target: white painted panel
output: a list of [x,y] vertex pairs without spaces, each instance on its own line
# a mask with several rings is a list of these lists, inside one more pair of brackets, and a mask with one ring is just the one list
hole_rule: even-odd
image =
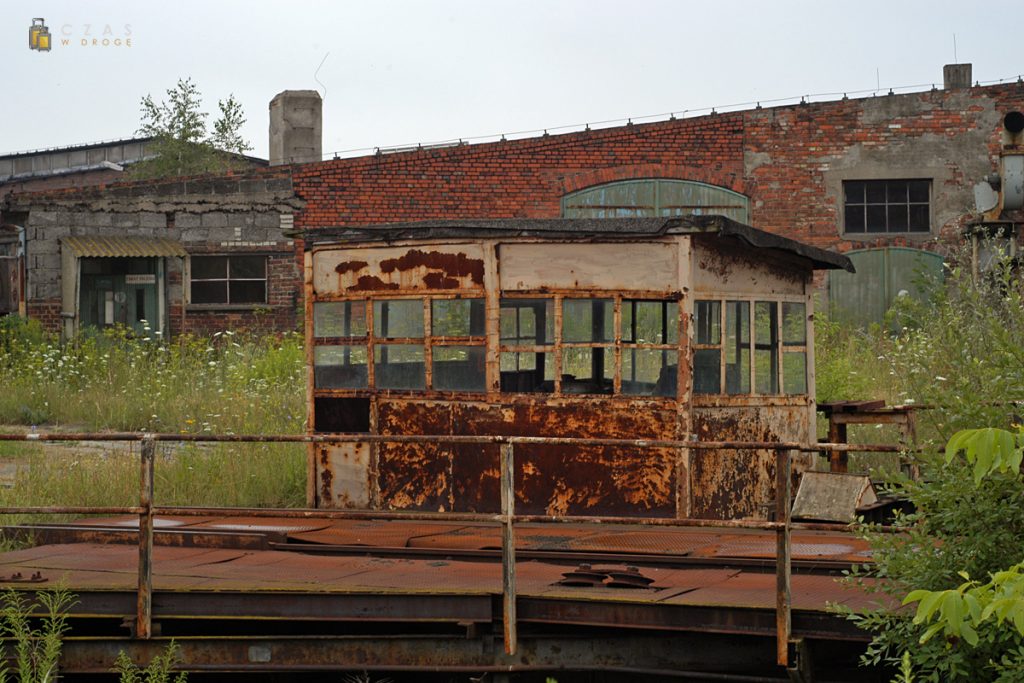
[[641,290],[673,292],[681,290],[678,281],[678,244],[674,241],[645,243],[590,243],[500,244],[498,251],[501,290],[576,289]]
[[804,295],[805,278],[810,271],[795,264],[791,265],[775,260],[767,253],[755,249],[723,244],[719,247],[695,239],[692,251],[692,290],[697,294],[718,293],[756,296],[779,295]]
[[317,482],[321,507],[336,508],[365,509],[369,507],[370,498],[369,483],[370,449],[367,443],[346,443],[332,446],[322,446],[318,447],[317,472]]

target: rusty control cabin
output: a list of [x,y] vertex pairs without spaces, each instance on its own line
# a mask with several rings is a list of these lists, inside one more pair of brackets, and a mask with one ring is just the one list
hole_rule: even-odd
[[[668,218],[435,221],[310,231],[304,235],[310,430],[321,433],[430,434],[814,442],[813,270],[852,269],[849,259],[717,216]],[[525,514],[716,518],[765,517],[774,498],[772,457],[765,452],[524,445],[516,446],[516,507]],[[492,512],[499,507],[498,445],[354,444],[310,445],[309,503],[320,507]]]

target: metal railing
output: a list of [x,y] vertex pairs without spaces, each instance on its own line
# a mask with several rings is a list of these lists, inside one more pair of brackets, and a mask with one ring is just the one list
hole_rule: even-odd
[[[515,523],[612,523],[633,525],[756,529],[772,531],[776,534],[776,652],[778,665],[788,666],[791,625],[791,568],[790,536],[792,530],[848,531],[848,524],[793,522],[791,518],[792,454],[803,452],[859,451],[864,452],[905,452],[907,448],[888,444],[860,444],[741,441],[698,441],[543,437],[334,434],[296,435],[200,435],[165,433],[120,432],[114,433],[46,433],[0,434],[0,441],[110,441],[141,442],[139,506],[0,506],[0,514],[130,514],[139,516],[138,546],[139,550],[135,637],[148,640],[152,635],[152,620],[154,517],[158,514],[184,516],[236,515],[241,512],[254,517],[485,522],[501,525],[503,632],[505,654],[513,655],[517,650]],[[154,499],[156,442],[263,443],[429,443],[499,445],[501,510],[496,514],[290,508],[230,508],[157,506]],[[687,518],[523,515],[515,512],[514,478],[516,445],[567,445],[640,448],[669,448],[707,451],[728,450],[768,450],[776,456],[775,512],[773,520],[733,519],[723,520]]]

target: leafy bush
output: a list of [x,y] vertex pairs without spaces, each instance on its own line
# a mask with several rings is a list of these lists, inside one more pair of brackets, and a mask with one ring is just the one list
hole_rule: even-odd
[[[60,655],[64,635],[68,630],[66,619],[67,610],[75,601],[75,597],[63,587],[36,593],[38,602],[45,609],[45,615],[39,625],[33,625],[30,615],[30,603],[20,592],[10,589],[3,593],[3,606],[0,610],[0,632],[9,639],[13,651],[17,680],[21,683],[50,683],[57,680]],[[0,682],[7,683],[10,672],[4,663],[0,671]]]

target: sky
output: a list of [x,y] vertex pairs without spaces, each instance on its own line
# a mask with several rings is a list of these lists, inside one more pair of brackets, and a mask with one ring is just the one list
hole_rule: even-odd
[[[575,125],[785,98],[833,99],[845,92],[941,84],[943,64],[971,61],[975,80],[1015,79],[1024,72],[1017,22],[997,5],[974,8],[964,2],[787,0],[730,2],[567,0],[383,0],[343,1],[219,0],[133,1],[38,0],[0,3],[0,47],[6,94],[0,112],[0,154],[131,137],[139,127],[139,100],[148,93],[161,100],[179,78],[191,77],[202,93],[212,123],[219,100],[233,93],[248,117],[242,131],[259,157],[268,155],[268,103],[278,91],[317,88],[324,98],[324,155],[339,151],[432,142]],[[48,53],[28,49],[29,27],[36,16],[44,19],[54,44]]]

